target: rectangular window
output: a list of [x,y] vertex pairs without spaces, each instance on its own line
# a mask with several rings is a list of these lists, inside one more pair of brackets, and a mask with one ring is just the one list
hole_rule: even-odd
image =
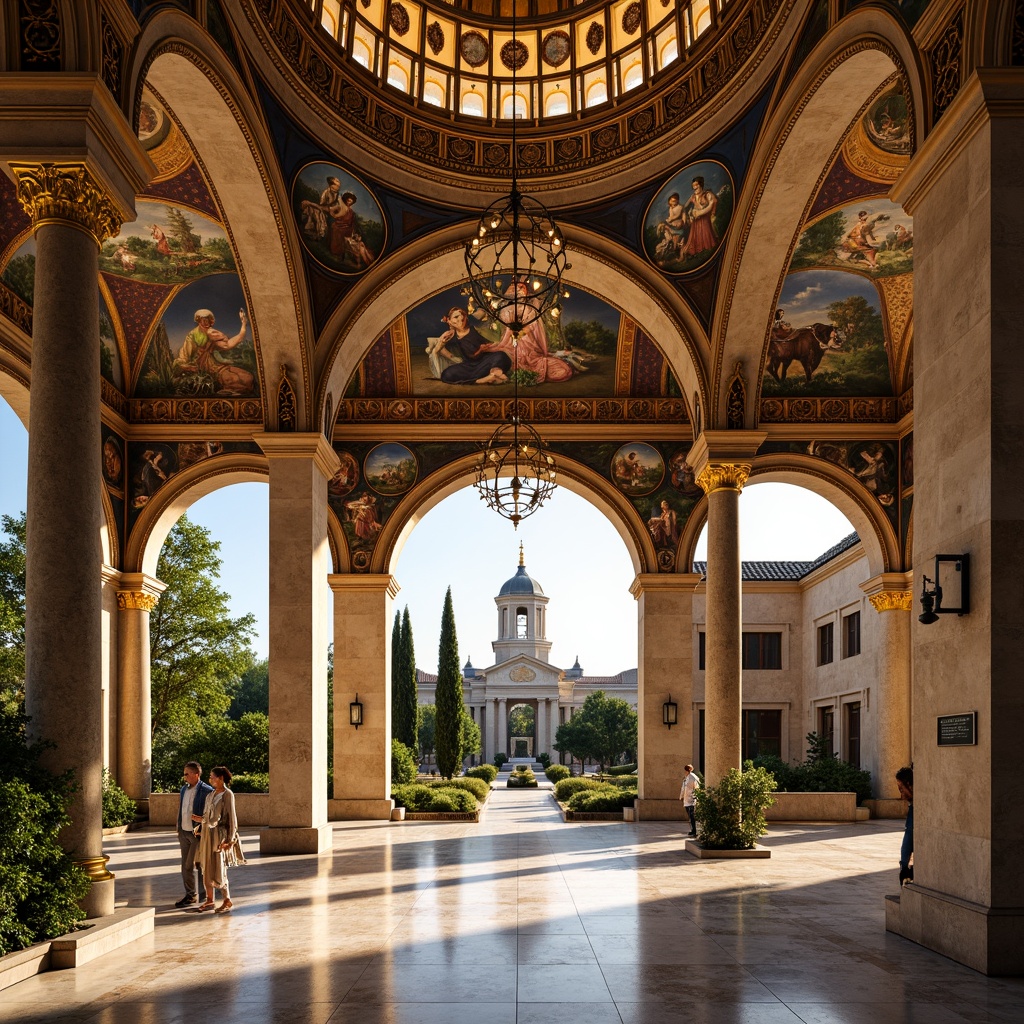
[[860,613],[859,611],[843,617],[843,657],[848,658],[858,655],[861,649],[860,626]]
[[818,639],[818,655],[817,664],[820,666],[833,663],[833,623],[830,622],[818,627],[817,637]]
[[856,768],[861,768],[861,702],[852,702],[844,706],[846,722],[846,749],[847,753],[846,760]]
[[781,710],[757,710],[743,710],[742,756],[743,760],[769,755],[781,756]]
[[819,714],[818,731],[824,742],[826,756],[830,757],[834,755],[835,748],[834,721],[834,706],[830,706],[819,708]]
[[782,642],[782,634],[777,632],[763,633],[743,632],[742,637],[742,668],[756,670],[764,669],[771,670],[781,670],[782,666],[781,652]]
[[699,650],[698,654],[699,660],[699,670],[704,671],[706,667],[706,633],[703,631],[699,631],[698,636],[698,646]]
[[698,768],[703,776],[705,769],[706,739],[705,732],[705,709],[701,708],[698,713],[699,725],[698,760]]

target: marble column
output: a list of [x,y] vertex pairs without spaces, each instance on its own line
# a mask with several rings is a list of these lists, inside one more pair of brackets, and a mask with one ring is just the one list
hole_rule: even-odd
[[481,725],[483,740],[483,755],[486,762],[492,762],[496,751],[495,742],[495,703],[493,699],[486,699],[483,705],[483,719]]
[[[641,820],[674,820],[686,818],[678,798],[684,763],[697,763],[693,717],[693,678],[694,666],[692,612],[693,592],[700,580],[699,574],[648,573],[638,575],[630,588],[638,606],[638,815]],[[678,706],[678,724],[670,729],[663,724],[663,705],[670,697]]]
[[[886,927],[987,974],[1024,974],[1024,875],[1019,868],[1024,837],[1024,802],[1020,798],[1020,741],[1024,731],[1024,702],[1021,698],[1020,652],[1024,643],[1024,508],[1022,426],[1024,356],[1020,328],[1024,320],[1024,203],[1020,203],[1024,144],[1024,81],[1019,68],[979,68],[966,79],[894,187],[891,195],[914,219],[914,457],[913,592],[918,596],[922,575],[932,576],[936,554],[969,553],[971,604],[967,615],[943,614],[931,625],[912,620],[912,729],[914,769],[915,876],[896,901],[886,900]],[[961,746],[938,746],[936,717],[977,711],[977,743]]]
[[331,830],[327,823],[327,656],[329,633],[327,620],[329,553],[327,529],[327,482],[338,467],[338,458],[325,437],[318,433],[259,433],[253,436],[268,459],[270,474],[269,535],[270,606],[269,611],[270,739],[270,827],[260,832],[260,851],[265,854],[322,853],[331,849]]
[[[393,601],[399,590],[396,579],[388,574],[339,574],[328,577],[334,596],[334,778],[330,812],[331,820],[360,819],[389,819],[394,805],[391,796],[391,659],[390,626],[393,616]],[[358,697],[363,706],[363,725],[356,729],[350,722],[350,703]]]
[[911,762],[911,626],[913,605],[912,580],[905,574],[885,574],[861,585],[878,616],[875,622],[878,631],[877,662],[871,712],[874,719],[874,755],[870,766],[874,787],[873,815],[877,817],[904,817],[907,808],[899,796],[895,781],[895,771]]
[[534,717],[534,755],[547,750],[546,726],[547,710],[547,701],[544,699],[538,699]]
[[119,232],[122,218],[105,189],[84,165],[12,165],[18,181],[18,198],[32,220],[35,242],[31,401],[29,419],[26,562],[26,703],[29,737],[54,744],[42,756],[47,767],[56,772],[74,769],[77,788],[70,809],[71,822],[61,833],[61,842],[93,881],[83,905],[89,917],[107,916],[114,911],[114,884],[102,850],[101,796],[103,729],[101,601],[101,492],[98,253],[102,240]]
[[511,757],[511,752],[507,749],[508,745],[507,699],[499,697],[498,704],[496,746],[496,751],[504,752],[507,756]]
[[557,698],[550,701],[549,718],[549,747],[548,752],[553,762],[558,762],[558,753],[555,749],[556,740],[559,723],[559,703]]
[[150,639],[150,615],[167,585],[142,573],[122,574],[117,591],[118,619],[117,751],[116,776],[118,784],[140,805],[140,809],[147,810],[152,781],[152,742]]

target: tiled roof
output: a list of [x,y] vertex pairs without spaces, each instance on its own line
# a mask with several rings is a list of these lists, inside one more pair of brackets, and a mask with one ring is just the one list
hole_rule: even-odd
[[[855,532],[844,538],[812,561],[742,561],[742,581],[777,581],[796,582],[849,549],[859,542],[859,535]],[[707,562],[693,562],[693,571],[706,577]]]

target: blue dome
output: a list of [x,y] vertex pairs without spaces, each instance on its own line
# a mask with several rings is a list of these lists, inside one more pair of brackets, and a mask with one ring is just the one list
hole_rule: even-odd
[[543,596],[544,593],[540,585],[527,574],[525,567],[521,564],[514,576],[502,585],[498,596],[521,595],[536,595]]

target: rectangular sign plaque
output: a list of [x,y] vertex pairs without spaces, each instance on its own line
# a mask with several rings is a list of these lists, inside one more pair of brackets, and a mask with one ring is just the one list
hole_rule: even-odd
[[977,712],[964,713],[937,717],[937,740],[938,746],[948,746],[977,745]]

